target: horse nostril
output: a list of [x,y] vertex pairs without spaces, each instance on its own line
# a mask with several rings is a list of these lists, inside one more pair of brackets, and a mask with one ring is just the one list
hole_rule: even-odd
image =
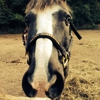
[[35,84],[34,82],[31,84],[33,88],[37,90],[39,86],[39,83],[37,83]]
[[47,92],[52,85],[56,82],[57,78],[56,74],[55,76],[54,74],[52,77],[45,87],[45,91]]
[[38,81],[37,84],[33,82],[31,78],[29,77],[28,76],[28,81],[33,88],[37,90],[38,85]]
[[45,82],[37,81],[36,82],[32,82],[30,83],[33,89],[35,89],[37,92],[35,96],[38,97],[46,97],[45,92]]

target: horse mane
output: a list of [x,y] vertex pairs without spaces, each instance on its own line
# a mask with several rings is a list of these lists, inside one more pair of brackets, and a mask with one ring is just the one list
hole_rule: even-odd
[[54,5],[58,5],[65,9],[65,10],[67,13],[71,12],[71,10],[68,5],[67,5],[65,1],[67,0],[30,0],[30,1],[27,6],[26,9],[25,13],[28,13],[30,10],[35,9],[37,11],[43,10],[49,6],[50,7],[52,7]]

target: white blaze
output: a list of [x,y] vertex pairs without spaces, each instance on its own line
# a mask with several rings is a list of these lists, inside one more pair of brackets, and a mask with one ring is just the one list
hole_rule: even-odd
[[[44,38],[45,39],[41,38],[36,41],[35,57],[36,62],[34,74],[34,79],[33,79],[35,83],[35,80],[38,81],[42,79],[43,78],[46,79],[45,82],[47,82],[47,78],[46,80],[47,77],[44,77],[48,75],[46,75],[46,71],[48,71],[47,67],[49,62],[50,57],[52,53],[52,51],[53,45],[51,40]],[[52,29],[53,22],[52,15],[53,13],[58,11],[60,8],[61,7],[57,6],[55,7],[49,8],[43,11],[38,12],[37,17],[37,34],[42,33],[47,33],[53,35],[53,27]],[[39,76],[38,78],[40,77],[41,79],[37,79],[36,77]]]
[[[36,67],[42,68],[40,67],[46,67],[48,64],[50,57],[50,56],[52,52],[52,42],[48,39],[38,39],[36,42],[36,50],[35,54],[36,60]],[[47,32],[45,33],[52,34],[53,34],[52,27],[52,13],[47,10],[43,12],[39,12],[38,16],[37,17],[37,31],[38,29],[37,34]],[[44,70],[46,69],[44,68],[43,68]]]

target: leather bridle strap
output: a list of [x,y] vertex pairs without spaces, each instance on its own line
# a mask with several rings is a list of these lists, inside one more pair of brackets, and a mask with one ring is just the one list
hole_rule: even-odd
[[50,34],[46,33],[42,33],[35,35],[30,41],[28,45],[27,43],[26,52],[27,54],[30,50],[30,47],[35,44],[36,40],[40,38],[46,38],[50,39],[53,43],[53,44],[56,48],[58,50],[61,52],[62,56],[65,60],[65,61],[69,61],[69,57],[70,59],[69,54],[63,46]]
[[29,52],[29,49],[31,45],[35,44],[36,40],[40,38],[46,38],[50,39],[53,43],[53,44],[56,48],[58,51],[59,49],[63,57],[64,56],[65,58],[66,54],[66,51],[64,47],[50,34],[45,33],[41,33],[36,35],[30,40],[30,41],[28,45],[27,44],[26,52]]
[[67,14],[66,17],[65,22],[66,26],[68,26],[68,22],[69,23],[72,30],[76,36],[79,40],[82,39],[81,35],[80,35],[74,25],[71,21],[71,19],[70,15]]

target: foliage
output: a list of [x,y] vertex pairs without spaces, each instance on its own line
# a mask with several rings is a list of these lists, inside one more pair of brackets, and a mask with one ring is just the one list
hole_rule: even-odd
[[22,27],[23,29],[25,27],[24,22],[24,16],[25,16],[24,12],[26,5],[28,2],[28,0],[0,0],[0,32],[9,32],[10,30],[11,33],[15,33],[18,31],[15,32],[15,30],[18,30],[19,33]]
[[74,21],[73,21],[75,25],[79,28],[95,28],[97,24],[100,24],[100,0],[66,0],[72,9],[73,11],[73,17]]
[[[10,29],[11,31],[11,32],[15,33],[15,30],[18,30],[19,33],[22,27],[23,28],[25,27],[24,20],[25,12],[24,14],[25,8],[26,6],[29,1],[30,0],[0,0],[0,32],[9,32]],[[81,28],[96,28],[94,27],[98,24],[100,24],[100,0],[66,0],[69,5],[73,11],[73,21],[76,27]]]

